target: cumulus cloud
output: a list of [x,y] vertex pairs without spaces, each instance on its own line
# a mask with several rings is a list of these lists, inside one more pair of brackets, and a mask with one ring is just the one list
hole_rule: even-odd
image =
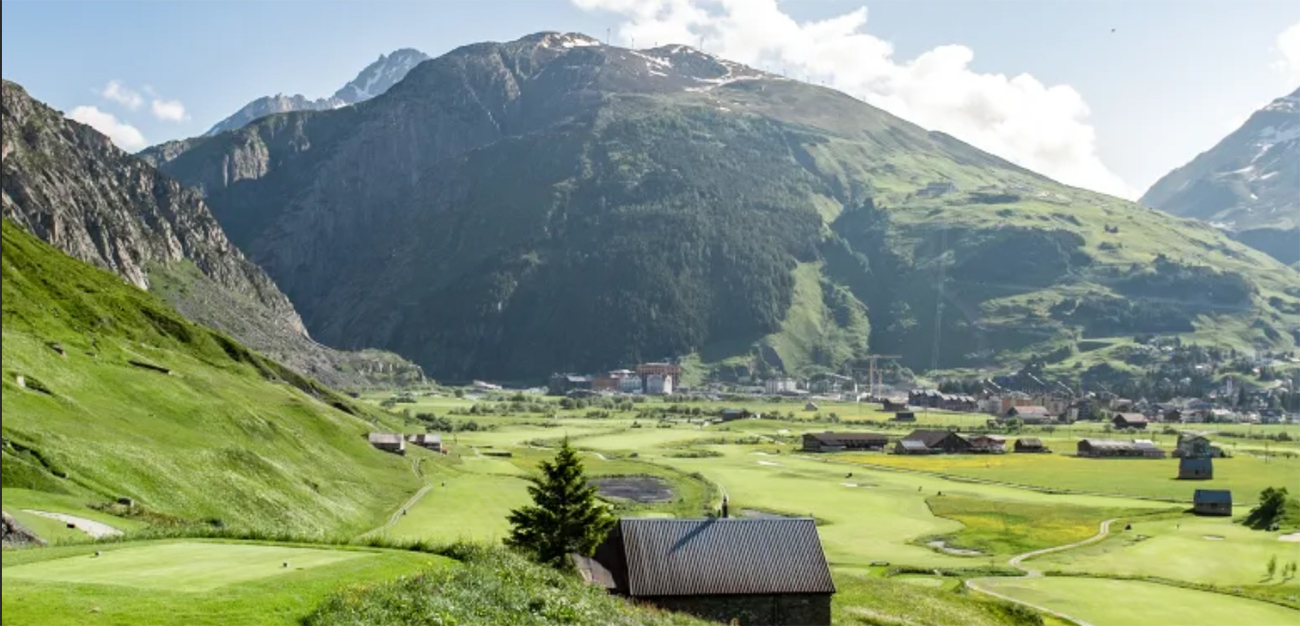
[[176,122],[184,121],[187,117],[186,111],[184,105],[178,100],[167,100],[156,98],[151,101],[151,109],[154,116],[161,120]]
[[1139,193],[1113,172],[1098,157],[1096,133],[1089,121],[1090,111],[1082,96],[1069,85],[1046,85],[1029,74],[978,73],[970,67],[975,51],[958,44],[939,46],[911,59],[896,59],[892,44],[865,31],[868,10],[864,7],[824,20],[799,22],[781,10],[777,0],[571,0],[578,8],[616,13],[624,18],[618,32],[624,41],[697,44],[702,38],[707,52],[750,65],[788,71],[790,75],[824,83],[927,128],[947,132],[982,149],[1066,183],[1133,199]]
[[142,106],[144,100],[139,93],[127,87],[118,80],[110,80],[100,95],[105,99],[122,105],[128,109],[135,110]]
[[143,148],[148,144],[140,131],[131,125],[119,120],[112,114],[101,110],[93,106],[77,106],[66,117],[90,126],[110,138],[116,145],[125,150],[133,152]]
[[1288,80],[1300,80],[1300,22],[1297,22],[1280,33],[1276,38],[1275,43],[1276,49],[1280,56],[1279,60],[1275,62],[1274,67],[1285,75]]

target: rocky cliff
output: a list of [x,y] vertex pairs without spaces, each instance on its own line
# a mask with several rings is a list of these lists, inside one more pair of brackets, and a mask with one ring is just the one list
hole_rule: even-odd
[[108,138],[87,126],[71,120],[29,96],[23,88],[6,80],[3,84],[2,202],[4,216],[75,258],[109,269],[140,288],[158,291],[178,310],[199,322],[225,330],[251,346],[329,384],[356,385],[362,378],[340,370],[339,363],[350,358],[311,341],[295,308],[264,271],[245,257],[230,241],[199,194],[114,146]]

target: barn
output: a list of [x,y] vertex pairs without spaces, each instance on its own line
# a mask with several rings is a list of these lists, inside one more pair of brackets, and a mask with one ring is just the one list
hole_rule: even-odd
[[883,450],[888,444],[888,435],[874,433],[828,432],[820,433],[808,433],[803,435],[803,450],[809,452],[834,452],[846,450]]
[[614,593],[668,610],[683,612],[713,621],[758,626],[831,624],[831,598],[836,589],[812,518],[692,519],[622,518],[591,557],[573,556],[577,569],[587,582],[604,587]]
[[405,455],[405,437],[400,433],[383,433],[373,432],[368,434],[368,440],[371,445],[377,449],[401,455]]
[[419,433],[411,435],[408,439],[409,443],[416,446],[422,447],[435,452],[442,452],[442,442],[440,434]]
[[1213,478],[1213,462],[1211,458],[1207,457],[1185,457],[1180,459],[1178,478],[1186,480],[1209,480]]
[[[944,430],[921,430],[913,430],[909,435],[903,438],[903,442],[911,441],[920,443],[932,453],[966,453],[971,452],[973,447],[971,443],[956,432]],[[912,449],[902,453],[916,453]]]
[[1140,413],[1121,413],[1114,416],[1112,422],[1115,428],[1124,429],[1124,428],[1135,429],[1146,429],[1149,422],[1146,416]]
[[1227,490],[1208,490],[1198,489],[1194,492],[1193,513],[1200,515],[1229,516],[1232,514],[1232,503],[1231,492]]
[[1014,444],[1014,452],[1019,453],[1050,453],[1051,451],[1043,442],[1040,438],[1030,438],[1026,437],[1017,439]]

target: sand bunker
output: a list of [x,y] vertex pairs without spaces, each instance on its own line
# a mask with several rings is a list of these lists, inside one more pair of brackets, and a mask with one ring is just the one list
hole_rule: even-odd
[[758,461],[758,464],[768,466],[780,466],[780,463],[773,462],[769,461]]
[[977,556],[985,554],[978,550],[958,548],[948,546],[945,541],[937,540],[925,544],[930,547],[934,548],[946,554],[961,556]]
[[1290,533],[1292,534],[1283,535],[1278,537],[1279,541],[1300,543],[1300,533]]
[[849,487],[858,487],[859,485],[855,483],[849,483],[845,482],[847,483],[841,483],[842,486]]
[[590,482],[597,487],[599,494],[604,497],[620,499],[647,504],[669,502],[675,498],[671,485],[664,480],[652,477],[631,476],[627,477],[608,477],[592,479]]
[[1215,541],[1220,541],[1224,540],[1224,536],[1212,535],[1204,535],[1203,538],[1204,540]]

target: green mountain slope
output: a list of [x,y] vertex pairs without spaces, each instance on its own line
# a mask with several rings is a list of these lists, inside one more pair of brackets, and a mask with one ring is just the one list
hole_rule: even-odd
[[379,415],[245,348],[224,335],[189,322],[153,296],[108,273],[70,258],[3,220],[3,485],[7,498],[14,488],[68,494],[95,503],[128,496],[150,512],[190,521],[215,520],[230,526],[272,528],[290,532],[319,533],[366,529],[419,486],[406,460],[371,449],[364,437]]
[[511,42],[470,45],[421,64],[381,97],[343,110],[272,115],[235,132],[175,144],[149,154],[165,171],[201,189],[232,240],[269,272],[295,301],[313,335],[343,346],[369,344],[398,351],[440,376],[536,377],[556,369],[598,369],[638,359],[697,353],[707,362],[799,372],[850,367],[867,352],[902,354],[909,367],[992,367],[1070,350],[1081,337],[1168,331],[1241,346],[1292,347],[1300,324],[1300,275],[1206,226],[1102,195],[1066,187],[939,133],[928,132],[836,91],[775,77],[679,45],[636,51],[596,44],[583,36],[542,33]]

